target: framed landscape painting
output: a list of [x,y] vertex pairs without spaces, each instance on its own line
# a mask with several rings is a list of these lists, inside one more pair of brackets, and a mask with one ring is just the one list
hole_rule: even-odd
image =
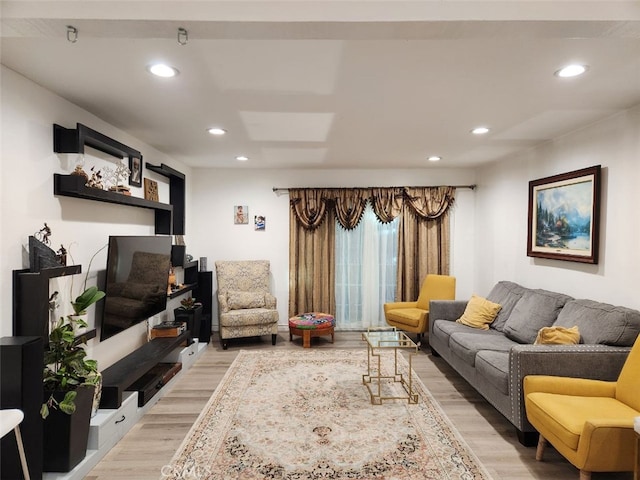
[[596,264],[598,261],[599,214],[600,206],[600,187],[601,165],[540,179],[529,182],[528,235],[527,256]]

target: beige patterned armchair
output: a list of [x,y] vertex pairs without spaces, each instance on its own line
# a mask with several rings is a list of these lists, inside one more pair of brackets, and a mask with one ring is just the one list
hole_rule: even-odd
[[276,299],[270,292],[270,262],[265,260],[255,260],[251,261],[215,261],[218,290],[217,296],[219,317],[220,335],[223,349],[227,349],[229,338],[272,335],[272,345],[276,344],[278,325],[278,313],[276,309]]

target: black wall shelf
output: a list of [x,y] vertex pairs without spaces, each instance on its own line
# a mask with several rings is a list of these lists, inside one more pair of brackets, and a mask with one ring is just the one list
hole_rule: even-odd
[[173,205],[166,204],[96,188],[87,187],[85,184],[86,180],[82,177],[77,175],[68,175],[54,174],[54,195],[64,196],[130,206],[155,210],[155,234],[171,234],[171,220],[173,212]]
[[77,122],[75,129],[68,129],[56,124],[53,125],[54,144],[54,152],[59,153],[84,153],[85,146],[89,146],[112,156],[119,158],[128,158],[133,157],[143,159],[140,152],[84,125]]
[[185,235],[185,175],[182,173],[164,164],[159,166],[150,164],[147,162],[145,167],[149,170],[169,178],[170,198],[170,202],[173,207],[173,216],[172,231],[174,235]]
[[48,345],[49,303],[49,280],[53,278],[82,273],[80,265],[45,268],[38,272],[32,272],[27,269],[13,271],[13,332],[15,336],[35,336],[42,337],[44,342]]

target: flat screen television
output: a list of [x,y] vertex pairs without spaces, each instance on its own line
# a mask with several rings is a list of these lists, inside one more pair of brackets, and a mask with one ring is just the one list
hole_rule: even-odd
[[125,330],[165,310],[166,306],[171,253],[171,238],[167,236],[110,236],[108,248],[105,299],[100,338],[104,340]]

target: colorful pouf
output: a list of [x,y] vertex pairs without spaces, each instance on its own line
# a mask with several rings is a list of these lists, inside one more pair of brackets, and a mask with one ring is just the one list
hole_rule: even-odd
[[323,335],[331,335],[331,342],[334,343],[334,334],[335,320],[333,316],[329,314],[318,312],[309,312],[300,314],[289,319],[290,341],[292,341],[293,335],[302,336],[304,348],[310,348],[310,341],[311,337],[315,337]]

